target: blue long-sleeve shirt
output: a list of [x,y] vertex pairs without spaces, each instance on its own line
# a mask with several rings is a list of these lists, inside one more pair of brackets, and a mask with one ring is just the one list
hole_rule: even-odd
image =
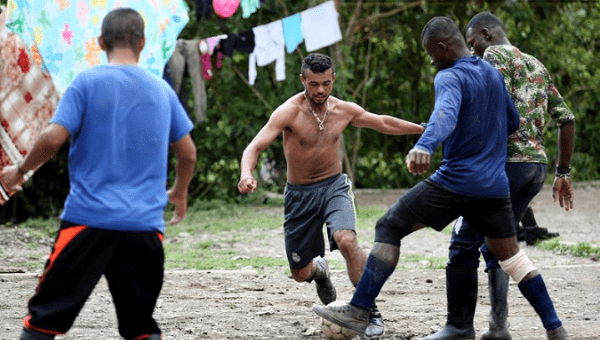
[[506,89],[502,75],[491,65],[475,56],[461,58],[450,68],[439,71],[434,82],[436,99],[434,109],[425,130],[415,147],[426,150],[432,154],[439,145],[443,142],[443,160],[439,168],[430,178],[434,182],[452,191],[469,196],[486,197],[509,197],[509,188],[505,168],[507,153],[507,137],[519,127],[519,116]]

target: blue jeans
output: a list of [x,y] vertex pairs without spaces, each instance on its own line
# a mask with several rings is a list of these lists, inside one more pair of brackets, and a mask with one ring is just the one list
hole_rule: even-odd
[[[465,268],[477,268],[479,265],[479,256],[483,255],[486,265],[486,271],[499,267],[498,259],[491,253],[485,244],[483,235],[469,226],[465,219],[461,217],[457,219],[453,229],[449,249],[449,260],[448,265]],[[531,201],[541,189],[545,181],[547,173],[547,164],[537,163],[506,163],[506,171],[509,181],[512,206],[515,221],[515,225],[518,225]]]

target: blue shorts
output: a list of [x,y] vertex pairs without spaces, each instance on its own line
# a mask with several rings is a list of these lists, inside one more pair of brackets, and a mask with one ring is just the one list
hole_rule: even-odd
[[470,224],[473,229],[485,236],[493,238],[503,238],[513,236],[516,232],[516,227],[513,216],[510,198],[485,198],[462,195],[449,190],[428,179],[419,183],[397,201],[376,224],[375,242],[385,243],[400,246],[400,240],[411,233],[415,224],[420,223],[439,231],[443,229],[450,223],[462,215]]
[[291,269],[301,269],[307,266],[316,256],[324,256],[325,248],[323,233],[323,225],[326,224],[330,247],[332,251],[338,248],[333,238],[334,232],[338,230],[355,230],[356,218],[354,199],[351,182],[346,174],[338,174],[323,181],[307,185],[300,185],[287,183],[284,193],[284,228],[286,252]]

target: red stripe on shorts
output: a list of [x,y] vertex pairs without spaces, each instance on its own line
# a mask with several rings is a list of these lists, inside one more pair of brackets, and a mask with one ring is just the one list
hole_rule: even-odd
[[39,333],[51,335],[59,335],[66,334],[60,332],[42,329],[31,325],[30,323],[31,315],[29,315],[24,318],[24,324],[25,328],[27,328]]
[[59,235],[54,245],[53,253],[50,253],[48,266],[46,267],[42,276],[40,279],[40,285],[43,281],[47,273],[54,263],[56,259],[68,244],[80,233],[88,227],[81,225],[67,228],[60,231]]

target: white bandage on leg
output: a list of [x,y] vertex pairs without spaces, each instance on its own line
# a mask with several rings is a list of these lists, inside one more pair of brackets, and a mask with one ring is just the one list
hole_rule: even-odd
[[523,250],[519,250],[519,252],[512,257],[504,261],[500,261],[499,263],[502,269],[514,279],[518,284],[529,273],[537,269],[529,258]]

